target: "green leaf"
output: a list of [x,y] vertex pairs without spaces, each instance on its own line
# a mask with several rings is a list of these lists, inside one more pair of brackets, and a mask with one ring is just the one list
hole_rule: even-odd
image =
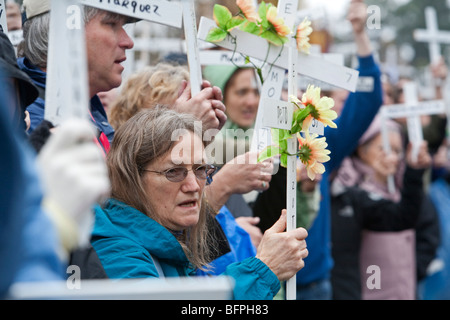
[[213,28],[208,34],[206,38],[206,41],[210,42],[214,42],[214,43],[222,41],[226,38],[227,34],[227,31],[224,30],[219,28]]
[[240,26],[244,21],[241,17],[232,17],[226,24],[226,30],[229,31],[230,31],[235,28]]
[[268,7],[264,1],[259,5],[259,7],[258,12],[259,16],[262,21],[267,21],[267,17],[266,16],[267,11],[271,5],[270,3],[269,3]]
[[272,129],[271,131],[273,139],[278,142],[281,141],[289,139],[291,136],[289,132],[289,130],[281,129]]
[[289,130],[279,129],[273,129],[271,130],[272,136],[272,140],[275,145],[279,146],[281,153],[287,151],[287,141],[291,136],[289,132]]
[[247,32],[258,36],[261,32],[261,28],[256,23],[247,21],[243,23],[239,27],[241,31]]
[[261,162],[268,159],[278,155],[281,153],[279,147],[277,146],[269,146],[264,149],[261,152],[258,157],[258,162]]
[[303,122],[306,117],[310,114],[311,110],[309,106],[308,107],[301,109],[296,110],[294,113],[294,119],[298,122]]
[[287,152],[288,144],[287,139],[285,140],[280,140],[279,145],[279,149],[280,147],[281,152]]
[[224,6],[216,4],[217,5],[214,5],[213,13],[214,19],[219,27],[223,29],[226,29],[227,23],[232,19],[232,15],[228,8]]
[[273,44],[277,46],[280,46],[284,44],[283,38],[281,37],[275,32],[271,30],[267,30],[260,34],[261,37],[267,40]]
[[287,161],[288,155],[286,153],[282,153],[280,159],[280,163],[282,167],[287,168]]
[[290,131],[291,134],[295,134],[296,133],[301,132],[302,128],[302,123],[300,123],[294,122],[294,125],[293,125],[291,130]]

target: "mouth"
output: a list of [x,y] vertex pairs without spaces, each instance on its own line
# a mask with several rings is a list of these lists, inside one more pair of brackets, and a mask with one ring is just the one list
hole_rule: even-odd
[[126,61],[126,57],[119,59],[115,61],[115,63],[120,64]]
[[254,117],[256,113],[254,112],[256,111],[250,110],[245,110],[242,112],[242,116],[246,118],[250,118]]
[[194,200],[187,200],[182,202],[178,204],[178,206],[188,208],[192,208],[197,206],[197,200],[193,199]]

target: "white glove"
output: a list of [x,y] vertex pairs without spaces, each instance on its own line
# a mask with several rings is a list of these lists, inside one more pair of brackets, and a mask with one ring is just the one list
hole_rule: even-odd
[[91,208],[95,203],[109,196],[110,186],[105,159],[99,147],[95,142],[95,136],[93,127],[88,121],[79,119],[71,119],[56,129],[39,154],[37,159],[44,190],[44,204],[58,228],[64,247],[69,251],[78,246],[83,246],[89,243],[94,217]]

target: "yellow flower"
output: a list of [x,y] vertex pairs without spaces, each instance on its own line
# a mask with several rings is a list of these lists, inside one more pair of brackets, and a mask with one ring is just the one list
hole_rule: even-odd
[[299,52],[303,52],[307,54],[311,53],[310,52],[310,48],[311,46],[309,42],[310,40],[309,36],[312,32],[313,30],[311,27],[311,21],[310,21],[306,18],[305,18],[302,23],[299,24],[297,28],[297,32],[295,38],[296,38],[297,48]]
[[330,110],[334,107],[334,100],[328,97],[321,97],[320,94],[321,89],[310,84],[307,89],[306,93],[304,93],[302,98],[302,102],[305,107],[311,107],[311,112],[305,119],[303,123],[303,128],[308,129],[314,119],[315,119],[332,128],[337,128],[337,125],[332,121],[337,118],[337,114],[334,110]]
[[277,11],[277,7],[273,6],[270,6],[266,14],[267,21],[274,27],[276,31],[279,36],[284,37],[290,34],[291,32],[290,28],[285,25],[284,20],[283,18],[279,17],[278,16]]
[[307,132],[304,139],[300,134],[297,135],[299,144],[299,158],[306,167],[308,177],[312,180],[314,180],[316,174],[322,174],[326,171],[323,163],[329,161],[330,157],[327,155],[331,152],[325,148],[328,146],[325,137],[319,138],[317,134],[309,135]]
[[295,103],[298,107],[301,103],[301,102],[298,98],[298,97],[294,95],[290,95],[289,97],[291,102]]
[[239,8],[248,21],[257,23],[256,22],[260,21],[260,18],[257,12],[252,0],[237,0],[236,3]]

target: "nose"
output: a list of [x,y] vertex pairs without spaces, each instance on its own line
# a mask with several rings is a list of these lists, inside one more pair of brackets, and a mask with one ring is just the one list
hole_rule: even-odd
[[185,193],[188,193],[199,192],[201,188],[201,184],[202,182],[197,178],[192,170],[189,170],[187,175],[185,179],[182,182],[181,190]]
[[119,42],[119,46],[122,48],[127,49],[131,49],[134,47],[134,43],[133,41],[124,28],[122,28],[120,35]]
[[259,92],[255,91],[250,91],[250,92],[247,97],[247,100],[246,100],[249,106],[257,108],[259,104]]

